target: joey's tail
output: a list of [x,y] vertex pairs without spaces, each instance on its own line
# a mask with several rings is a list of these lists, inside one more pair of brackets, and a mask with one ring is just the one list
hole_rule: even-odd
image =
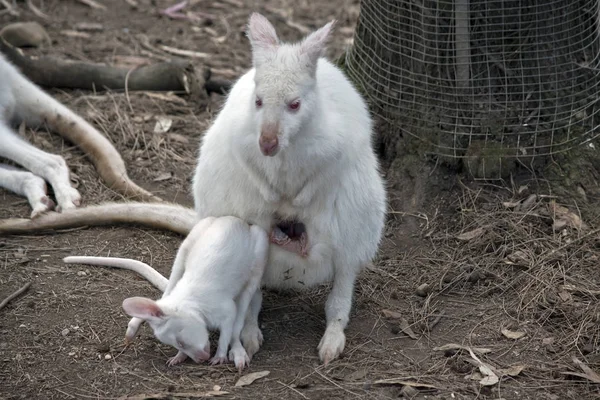
[[158,229],[165,229],[183,235],[187,235],[197,221],[197,216],[193,209],[174,204],[164,203],[148,203],[132,202],[130,203],[109,203],[66,210],[61,213],[51,212],[32,219],[25,219],[15,218],[0,220],[0,235],[7,234],[38,232],[42,230],[52,230],[85,226],[96,226],[114,224],[127,224],[140,225]]
[[130,270],[139,274],[147,280],[158,289],[162,292],[164,292],[168,283],[168,279],[160,274],[160,273],[147,264],[137,260],[124,258],[106,257],[80,256],[68,256],[63,259],[63,262],[70,264],[83,264],[90,265],[111,267]]
[[134,183],[128,176],[124,161],[119,153],[108,139],[82,118],[50,96],[37,86],[20,75],[15,77],[19,82],[13,85],[16,103],[16,113],[19,118],[25,121],[30,125],[46,124],[49,128],[77,146],[91,159],[101,177],[107,186],[128,198],[141,201],[161,201],[161,199]]

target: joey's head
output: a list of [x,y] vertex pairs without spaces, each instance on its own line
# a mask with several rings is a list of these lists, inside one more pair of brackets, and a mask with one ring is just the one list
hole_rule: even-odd
[[316,75],[317,63],[322,54],[335,21],[332,21],[310,34],[300,42],[292,44],[281,43],[272,24],[261,14],[253,13],[249,20],[247,34],[252,47],[253,65],[255,69],[255,91],[251,106],[256,110],[258,144],[263,155],[268,156],[275,156],[281,149],[285,149],[293,138],[302,130],[302,126],[315,115],[317,104]]
[[152,328],[157,339],[163,343],[173,346],[184,353],[197,363],[208,360],[210,356],[210,346],[208,329],[205,322],[201,316],[192,314],[192,312],[184,311],[176,313],[161,306],[151,299],[140,297],[132,297],[124,300],[122,305],[124,310],[128,315],[146,320]]

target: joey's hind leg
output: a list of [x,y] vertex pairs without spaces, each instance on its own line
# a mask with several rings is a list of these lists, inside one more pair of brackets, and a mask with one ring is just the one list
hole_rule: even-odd
[[230,342],[231,342],[236,314],[236,306],[232,299],[230,304],[223,304],[223,313],[221,323],[219,329],[219,335],[218,346],[215,355],[210,360],[210,365],[215,365],[225,363],[228,359],[228,350]]
[[259,288],[254,294],[250,303],[245,319],[243,328],[240,337],[244,347],[249,357],[252,358],[255,353],[257,353],[260,347],[263,343],[263,336],[258,323],[258,318],[262,304],[262,293]]
[[28,171],[19,170],[11,166],[4,164],[0,164],[0,186],[17,194],[26,197],[32,209],[31,218],[34,218],[54,208],[54,203],[47,195],[47,189],[46,182],[41,178]]
[[49,182],[54,191],[58,205],[57,211],[61,211],[74,208],[80,204],[81,197],[78,191],[70,185],[69,170],[64,159],[60,156],[44,152],[23,140],[14,134],[7,125],[0,121],[0,139],[2,143],[0,147],[0,157],[5,157],[17,163],[34,174]]

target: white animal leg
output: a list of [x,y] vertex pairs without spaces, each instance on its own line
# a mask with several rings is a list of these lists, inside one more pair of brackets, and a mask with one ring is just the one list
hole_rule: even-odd
[[45,181],[41,178],[28,171],[19,170],[11,166],[4,164],[0,164],[0,186],[17,194],[26,197],[32,209],[31,218],[34,218],[54,208],[54,203],[47,195],[47,187]]
[[221,364],[227,361],[228,350],[230,341],[231,341],[236,314],[236,307],[235,303],[232,299],[229,304],[224,304],[222,309],[223,313],[222,317],[222,321],[219,328],[220,334],[217,349],[215,355],[211,358],[210,363],[212,365]]
[[50,183],[54,190],[58,205],[57,211],[65,210],[74,208],[80,204],[81,197],[78,191],[71,186],[68,169],[66,163],[63,158],[57,155],[47,153],[37,148],[23,140],[14,134],[6,124],[0,121],[0,142],[3,144],[0,147],[0,157],[7,158],[17,163],[34,174],[43,178]]
[[262,278],[267,261],[267,254],[269,245],[266,233],[263,229],[257,226],[251,226],[251,233],[256,240],[254,253],[255,257],[255,261],[252,267],[250,277],[246,285],[236,301],[237,309],[236,319],[235,319],[231,341],[231,349],[229,357],[234,362],[240,373],[244,367],[249,364],[250,359],[246,351],[240,341],[240,336],[249,307],[256,291],[260,291],[260,286]]
[[341,354],[345,346],[345,337],[344,330],[348,322],[351,309],[353,291],[357,273],[355,269],[346,268],[337,270],[334,278],[332,290],[327,299],[325,308],[327,325],[325,333],[320,342],[318,347],[320,359],[326,365]]
[[170,366],[174,366],[179,364],[185,361],[188,357],[186,354],[181,351],[180,351],[175,355],[177,356],[172,357],[167,360],[167,365]]
[[249,357],[252,358],[255,353],[257,353],[260,347],[263,343],[263,336],[258,324],[258,318],[262,304],[262,293],[260,289],[257,289],[254,294],[245,317],[244,326],[240,336],[244,347]]

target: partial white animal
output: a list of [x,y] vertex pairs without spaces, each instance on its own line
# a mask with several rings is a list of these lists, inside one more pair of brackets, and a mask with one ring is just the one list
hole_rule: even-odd
[[61,156],[48,153],[38,149],[21,138],[12,130],[11,125],[23,122],[33,128],[44,125],[57,132],[73,143],[79,146],[93,161],[99,173],[108,186],[125,195],[144,200],[161,200],[155,196],[136,185],[128,178],[123,160],[111,143],[93,127],[80,117],[47,94],[21,74],[4,56],[0,54],[0,158],[10,159],[27,170],[27,172],[5,164],[0,164],[0,186],[27,198],[32,208],[32,218],[55,208],[54,202],[47,196],[46,181],[52,186],[57,203],[56,210],[61,211],[72,209],[80,204],[81,197],[78,191],[71,186],[69,170],[65,161]]
[[[200,153],[193,181],[193,192],[197,217],[233,215],[270,232],[272,243],[262,283],[266,287],[303,289],[327,282],[334,282],[326,303],[326,329],[318,347],[321,362],[327,363],[339,356],[345,346],[345,328],[348,324],[355,281],[358,273],[376,255],[383,231],[386,207],[386,191],[372,143],[372,122],[365,102],[340,69],[321,57],[333,25],[333,21],[294,44],[281,43],[273,27],[265,17],[255,13],[250,18],[248,28],[254,67],[239,79],[232,88],[220,113],[202,139]],[[0,221],[0,232],[23,232],[43,228],[101,224],[110,219],[116,222],[123,221],[126,205],[107,204],[70,213],[68,224],[59,216],[45,216],[35,221]],[[257,292],[252,301],[242,333],[242,341],[249,355],[258,351],[262,338],[257,320],[262,296]],[[135,205],[139,223],[154,226],[157,219],[150,209],[144,217],[140,203]],[[183,223],[178,232],[186,230]]]
[[227,361],[228,348],[231,344],[230,358],[240,370],[249,363],[250,359],[240,341],[240,335],[251,299],[259,289],[266,262],[269,243],[266,231],[257,226],[250,226],[239,218],[226,216],[218,218],[210,217],[203,219],[196,224],[182,244],[176,256],[169,280],[165,285],[164,277],[148,266],[135,260],[76,257],[67,257],[64,261],[68,263],[80,262],[119,267],[133,270],[146,276],[148,280],[164,292],[162,298],[156,301],[141,297],[126,298],[123,302],[123,308],[127,314],[135,318],[130,322],[127,334],[132,337],[142,320],[148,321],[159,341],[179,349],[178,355],[169,359],[168,365],[176,365],[189,357],[198,363],[211,357],[208,330],[218,328],[220,332],[218,347],[210,364],[217,364]]

